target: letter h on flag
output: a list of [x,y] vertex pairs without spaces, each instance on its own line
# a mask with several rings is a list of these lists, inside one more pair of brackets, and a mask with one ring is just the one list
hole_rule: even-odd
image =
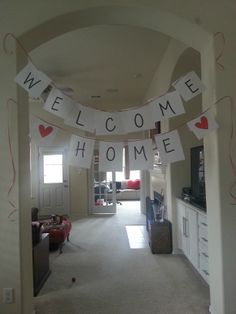
[[91,167],[92,155],[93,157],[94,143],[95,141],[91,139],[79,137],[80,136],[73,135],[71,138],[69,153],[69,161],[72,166],[76,166],[80,168],[85,168],[89,169]]

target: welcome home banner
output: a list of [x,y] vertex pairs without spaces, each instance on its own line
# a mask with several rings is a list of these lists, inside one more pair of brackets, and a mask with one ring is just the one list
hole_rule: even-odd
[[[93,133],[95,130],[96,135],[118,135],[147,130],[155,128],[155,122],[165,119],[180,115],[185,113],[182,100],[187,101],[201,93],[205,88],[195,72],[190,72],[176,81],[172,84],[175,90],[155,99],[147,104],[138,108],[119,112],[109,112],[101,111],[78,104],[55,87],[53,87],[46,100],[44,105],[44,109],[49,112],[64,119],[64,123],[76,128]],[[38,97],[45,89],[49,85],[51,81],[46,75],[39,71],[30,63],[18,73],[15,80],[18,84],[28,91],[31,96]]]
[[[189,72],[185,76],[181,77],[171,85],[176,89],[150,101],[145,105],[138,108],[117,112],[107,112],[88,107],[75,102],[55,87],[52,88],[44,104],[44,109],[49,112],[63,119],[65,124],[98,135],[112,135],[127,134],[132,132],[148,130],[155,128],[155,122],[174,117],[185,113],[183,101],[188,101],[204,91],[205,87],[195,72]],[[52,80],[43,73],[37,70],[34,64],[30,63],[15,76],[15,81],[28,92],[31,97],[39,97],[50,84]],[[185,158],[178,132],[179,131],[175,130],[164,134],[160,134],[155,137],[157,148],[164,163],[176,162]],[[153,152],[152,141],[149,139],[139,141],[129,142],[129,151],[130,169],[135,170],[153,169]],[[70,164],[82,168],[90,168],[92,159],[95,140],[72,135],[70,145]],[[107,169],[114,171],[122,170],[122,150],[125,143],[115,143],[101,142],[99,148],[100,162],[99,167],[101,171],[108,171]],[[187,123],[190,130],[200,139],[219,127],[209,113],[205,113]],[[31,137],[36,139],[40,145],[47,145],[51,144],[57,132],[57,128],[37,119],[31,131]]]

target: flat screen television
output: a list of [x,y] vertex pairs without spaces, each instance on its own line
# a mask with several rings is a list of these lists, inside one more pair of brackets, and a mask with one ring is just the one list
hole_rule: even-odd
[[206,202],[205,183],[205,179],[204,158],[204,147],[202,146],[199,146],[191,148],[191,201],[192,203],[200,206],[201,208],[206,210]]

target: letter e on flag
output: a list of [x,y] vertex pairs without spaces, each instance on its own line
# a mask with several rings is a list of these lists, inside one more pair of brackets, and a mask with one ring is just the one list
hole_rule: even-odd
[[171,163],[182,160],[186,159],[185,158],[182,146],[179,135],[177,130],[173,130],[175,131],[167,132],[169,133],[155,135],[155,139],[157,146],[157,150],[159,151],[161,159],[164,164]]
[[178,80],[174,83],[172,84],[176,90],[177,90],[184,100],[187,101],[200,94],[206,89],[205,87],[195,72],[191,71],[193,72],[190,72],[182,78]]

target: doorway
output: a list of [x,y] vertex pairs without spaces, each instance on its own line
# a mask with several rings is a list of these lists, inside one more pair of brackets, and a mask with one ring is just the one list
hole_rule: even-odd
[[114,186],[114,178],[115,174],[113,172],[112,177],[112,181],[107,181],[106,174],[107,173],[101,172],[99,170],[99,156],[96,151],[95,151],[93,159],[92,180],[91,194],[92,204],[92,214],[115,214],[116,212],[116,198]]
[[64,148],[39,148],[39,191],[40,215],[48,215],[54,213],[60,215],[64,214],[69,215],[69,192],[68,169],[66,152]]

